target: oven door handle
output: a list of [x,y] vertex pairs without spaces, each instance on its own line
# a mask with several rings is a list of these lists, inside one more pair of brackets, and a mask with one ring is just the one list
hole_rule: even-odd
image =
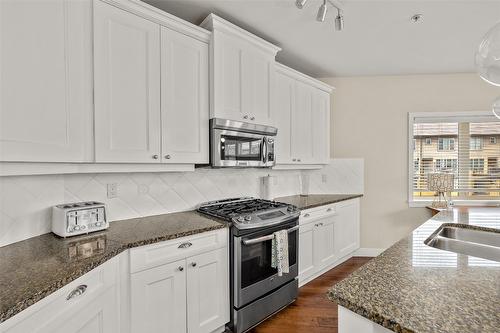
[[[250,239],[243,239],[242,241],[244,245],[249,245],[258,243],[266,241],[271,240],[274,238],[274,234],[270,234],[272,235],[268,235],[256,238]],[[290,233],[299,229],[299,227],[298,225],[291,228],[287,229],[288,233]]]

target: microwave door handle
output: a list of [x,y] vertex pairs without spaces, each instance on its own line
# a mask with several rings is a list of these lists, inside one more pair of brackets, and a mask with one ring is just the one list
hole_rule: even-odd
[[268,162],[267,159],[268,150],[267,143],[267,137],[263,137],[262,142],[262,160],[263,164],[266,164]]
[[[274,234],[270,234],[272,235],[268,235],[256,238],[250,239],[243,239],[242,241],[244,245],[250,245],[266,241],[271,240],[274,238]],[[288,233],[294,232],[295,231],[299,229],[299,226],[294,226],[294,227],[287,229]]]

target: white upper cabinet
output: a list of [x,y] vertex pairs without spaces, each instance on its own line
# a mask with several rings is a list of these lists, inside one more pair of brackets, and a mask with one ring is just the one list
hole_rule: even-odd
[[94,40],[95,92],[95,153],[97,162],[115,162],[156,163],[160,161],[160,25],[100,1],[94,1]]
[[329,163],[330,145],[330,94],[333,88],[321,82],[280,64],[276,64],[276,82],[274,94],[273,114],[278,130],[276,143],[277,165],[286,165],[298,168]]
[[163,162],[174,163],[209,163],[209,132],[209,113],[208,44],[162,26],[161,33],[161,72],[162,100],[161,112],[162,130],[162,156]]
[[91,126],[92,108],[92,19],[91,2],[63,0],[35,1],[1,0],[0,8],[0,161],[45,162],[81,162],[90,161],[92,157],[92,130]]
[[211,55],[211,92],[212,96],[210,113],[212,117],[224,118],[233,120],[250,122],[267,125],[273,125],[272,108],[275,71],[274,67],[276,53],[281,49],[254,35],[211,13],[201,25],[206,28],[213,31],[212,36]]

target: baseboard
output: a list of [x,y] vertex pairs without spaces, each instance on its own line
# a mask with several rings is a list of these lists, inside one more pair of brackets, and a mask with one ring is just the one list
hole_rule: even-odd
[[354,252],[353,256],[370,257],[375,257],[382,253],[385,249],[381,248],[360,248]]

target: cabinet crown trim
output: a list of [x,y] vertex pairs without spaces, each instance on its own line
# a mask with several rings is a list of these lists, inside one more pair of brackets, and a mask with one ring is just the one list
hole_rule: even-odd
[[267,52],[272,53],[274,57],[278,52],[282,50],[281,48],[269,42],[262,38],[255,35],[220,17],[212,13],[211,12],[204,20],[200,25],[202,27],[212,31],[218,30],[235,35],[263,49]]
[[331,93],[336,88],[329,85],[315,78],[309,76],[294,69],[277,62],[276,61],[275,65],[276,71],[283,73],[283,74],[313,86],[326,92]]
[[210,39],[211,32],[173,15],[153,6],[138,0],[93,0],[96,1],[101,1],[130,12],[156,23],[189,36],[208,43]]

